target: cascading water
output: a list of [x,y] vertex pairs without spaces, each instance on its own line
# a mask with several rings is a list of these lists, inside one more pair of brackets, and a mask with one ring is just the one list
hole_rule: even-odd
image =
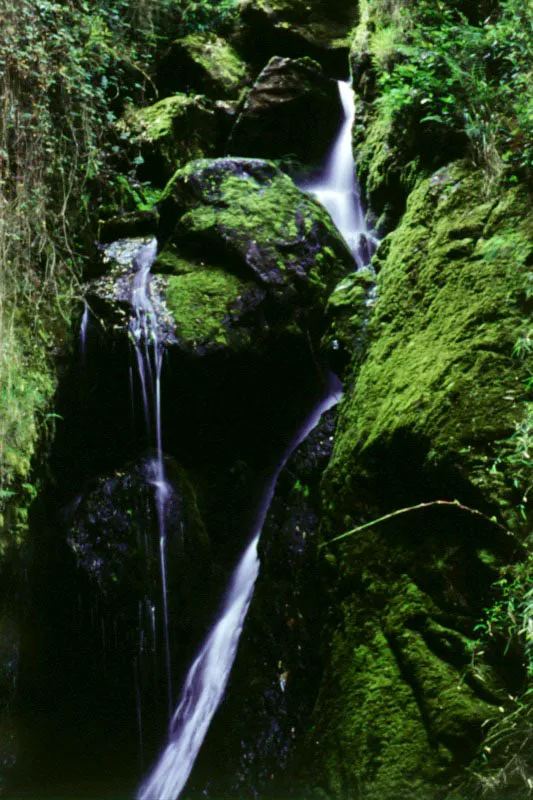
[[368,265],[379,242],[366,223],[357,180],[352,145],[352,130],[355,117],[355,104],[354,93],[349,82],[338,81],[338,85],[344,114],[344,118],[337,138],[333,145],[321,175],[316,182],[302,186],[305,190],[313,194],[329,212],[333,221],[351,250],[358,269]]
[[90,313],[88,304],[86,301],[84,305],[84,310],[81,321],[80,328],[80,350],[81,362],[83,363],[85,360],[87,346],[87,342],[89,322]]
[[165,474],[162,443],[161,408],[161,374],[163,355],[163,348],[158,328],[156,311],[150,293],[150,271],[157,254],[157,240],[154,238],[138,250],[133,261],[136,270],[134,275],[131,301],[135,313],[130,322],[130,331],[134,346],[140,384],[146,430],[149,438],[155,442],[156,456],[148,461],[147,470],[147,478],[154,489],[159,538],[159,548],[166,669],[168,710],[170,719],[172,708],[172,682],[168,616],[166,549],[167,545],[166,512],[171,489]]
[[341,394],[341,383],[332,376],[332,386],[302,425],[281,459],[265,490],[257,511],[251,539],[233,574],[217,620],[202,646],[186,678],[179,704],[171,722],[168,743],[152,773],[138,791],[137,800],[177,800],[187,781],[214,714],[222,700],[236,654],[239,641],[259,570],[258,543],[280,472],[292,453],[317,425],[323,413],[339,401]]

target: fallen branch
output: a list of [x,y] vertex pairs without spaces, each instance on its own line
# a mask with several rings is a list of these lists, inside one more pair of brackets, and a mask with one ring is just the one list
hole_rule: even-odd
[[421,510],[436,506],[448,506],[457,508],[472,515],[476,516],[498,527],[508,535],[512,535],[511,532],[498,522],[494,517],[490,518],[478,510],[468,507],[456,500],[452,501],[438,500],[419,504],[414,506],[398,509],[388,514],[358,526],[320,545],[320,549],[361,531],[375,526],[398,516],[415,511]]

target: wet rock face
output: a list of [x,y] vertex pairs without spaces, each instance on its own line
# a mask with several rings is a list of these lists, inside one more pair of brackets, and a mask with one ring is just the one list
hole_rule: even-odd
[[[33,654],[32,670],[25,677],[23,692],[29,715],[41,714],[38,740],[26,743],[31,762],[27,770],[33,786],[64,787],[68,797],[72,786],[89,793],[94,779],[102,792],[108,790],[107,776],[132,790],[139,778],[138,767],[141,758],[152,760],[160,745],[167,718],[166,638],[162,600],[160,546],[151,461],[151,456],[91,481],[64,510],[62,520],[56,520],[56,537],[45,536],[35,545],[32,604],[32,619],[40,623],[24,646]],[[213,565],[208,538],[199,513],[195,492],[185,472],[174,460],[166,458],[166,473],[170,490],[166,512],[167,593],[171,663],[176,687],[192,656],[223,585],[223,573]]]
[[294,59],[274,57],[260,74],[249,93],[233,129],[229,144],[230,152],[243,156],[267,158],[285,158],[290,157],[308,165],[320,163],[324,158],[341,123],[342,117],[342,108],[336,83],[325,77],[319,64],[307,58]]
[[224,702],[214,719],[195,769],[187,797],[201,797],[204,790],[215,798],[292,797],[294,756],[303,739],[316,698],[321,678],[320,629],[327,612],[323,599],[325,573],[320,566],[317,552],[320,511],[320,480],[332,452],[335,413],[333,409],[326,414],[320,424],[301,445],[281,473],[259,545],[261,568]]
[[357,20],[357,3],[352,1],[300,0],[240,0],[240,9],[243,26],[241,33],[241,45],[249,59],[255,63],[258,59],[264,62],[274,55],[294,57],[305,55],[318,60],[325,68],[329,75],[338,79],[347,78],[347,59],[349,48],[349,34]]

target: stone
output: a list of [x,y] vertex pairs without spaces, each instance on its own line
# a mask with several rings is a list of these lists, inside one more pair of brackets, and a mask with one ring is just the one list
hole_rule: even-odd
[[321,63],[331,77],[340,79],[349,77],[347,61],[350,43],[349,36],[357,18],[357,4],[353,0],[329,2],[324,0],[239,0],[240,12],[243,25],[241,32],[241,45],[247,57],[255,63],[264,62],[274,55],[294,57],[304,55],[315,59]]
[[307,58],[294,59],[274,57],[260,74],[249,93],[234,126],[229,143],[229,152],[236,155],[269,158],[292,158],[307,165],[321,163],[329,150],[342,121],[342,107],[336,83],[325,77],[319,64]]
[[211,32],[196,32],[173,42],[167,54],[162,58],[157,70],[157,83],[161,92],[166,93],[182,92],[199,93],[214,99],[239,99],[243,90],[250,82],[250,74],[248,66],[229,42]]
[[140,181],[148,181],[154,186],[164,186],[176,169],[192,159],[214,154],[217,137],[217,116],[214,105],[201,96],[177,93],[163,99],[152,105],[146,107],[129,109],[117,124],[117,130],[127,138],[132,161],[136,158],[138,163],[137,176]]
[[350,254],[327,214],[314,198],[301,192],[288,177],[268,161],[228,158],[193,162],[177,172],[166,191],[166,198],[161,205],[161,228],[162,248],[153,270],[167,274],[167,305],[176,323],[175,333],[181,347],[194,350],[263,347],[268,339],[290,331],[295,336],[304,336],[309,325],[312,335],[326,301],[336,278],[353,265]]

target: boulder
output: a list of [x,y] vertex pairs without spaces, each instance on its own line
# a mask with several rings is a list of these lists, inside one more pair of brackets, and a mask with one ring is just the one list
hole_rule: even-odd
[[[196,493],[185,470],[172,458],[164,457],[168,493],[165,504],[167,573],[166,590],[168,629],[165,625],[161,571],[161,546],[154,487],[153,458],[150,454],[88,481],[63,509],[62,520],[55,520],[55,536],[44,535],[35,545],[31,618],[33,625],[27,645],[35,668],[25,673],[23,690],[28,716],[38,729],[31,746],[33,780],[42,785],[71,785],[88,794],[92,785],[107,786],[108,775],[130,787],[135,780],[139,757],[151,761],[157,754],[168,719],[167,662],[168,643],[173,695],[217,604],[225,576],[213,563],[210,545],[197,504]],[[71,759],[67,772],[61,765],[65,752]],[[121,752],[121,766],[116,763],[116,752]],[[3,644],[6,635],[0,627],[0,639]]]
[[348,77],[348,58],[351,31],[357,20],[357,3],[353,1],[335,0],[331,3],[326,0],[240,0],[240,13],[243,26],[241,33],[241,45],[247,57],[255,63],[264,62],[274,55],[294,57],[304,55],[318,60],[331,76],[339,79]]
[[174,41],[166,54],[158,65],[156,79],[159,90],[164,94],[178,92],[199,93],[214,99],[239,99],[243,89],[250,83],[250,75],[248,66],[229,42],[211,32],[198,32]]
[[329,216],[315,199],[301,192],[287,176],[268,161],[229,158],[194,162],[177,172],[167,190],[167,197],[161,206],[162,249],[153,270],[165,273],[167,284],[166,301],[175,321],[175,334],[181,347],[201,353],[214,349],[262,348],[268,339],[290,333],[294,337],[311,335],[322,326],[323,309],[336,278],[351,268],[353,262],[347,248],[334,227]]
[[293,59],[273,57],[256,80],[236,121],[230,138],[229,151],[235,155],[277,159],[291,157],[307,165],[319,163],[324,159],[341,124],[343,111],[336,83],[325,77],[319,64],[308,58]]
[[163,187],[176,169],[190,160],[214,154],[217,137],[217,116],[215,106],[200,96],[178,93],[165,98],[150,106],[139,108],[130,108],[117,124],[118,130],[128,142],[128,150],[132,161],[137,164],[137,178],[142,181],[148,181],[154,186]]
[[521,557],[521,545],[508,529],[519,532],[522,526],[524,472],[513,454],[513,433],[527,416],[527,361],[511,357],[518,336],[530,326],[526,284],[533,226],[526,193],[516,188],[483,201],[483,174],[460,161],[422,182],[411,195],[401,225],[383,241],[377,255],[378,297],[369,326],[365,356],[354,358],[350,388],[341,409],[334,452],[323,483],[326,513],[321,534],[327,541],[355,527],[357,532],[326,548],[334,618],[324,632],[328,661],[308,740],[306,797],[320,786],[330,799],[363,794],[370,800],[397,800],[398,796],[435,800],[445,795],[447,784],[475,754],[488,727],[511,708],[524,679],[524,660],[514,640],[493,638],[480,647],[478,620],[498,596],[495,586],[502,569]]

